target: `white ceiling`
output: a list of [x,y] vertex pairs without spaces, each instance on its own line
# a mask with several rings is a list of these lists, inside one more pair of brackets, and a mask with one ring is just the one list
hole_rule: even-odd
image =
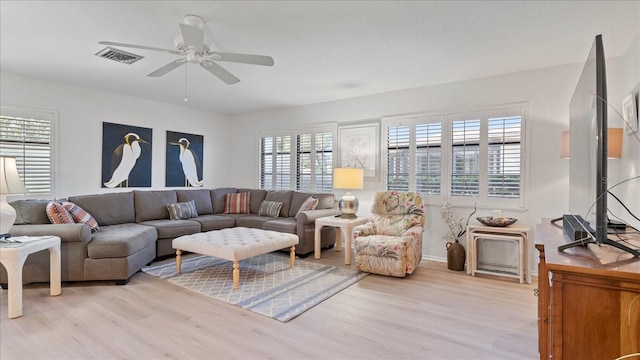
[[[0,70],[85,87],[98,89],[228,114],[233,114],[323,102],[396,90],[579,62],[585,59],[595,35],[603,34],[605,53],[610,57],[622,55],[640,29],[640,1],[229,1],[2,1],[0,11]],[[185,14],[195,14],[205,19],[204,31],[215,51],[270,55],[276,60],[273,67],[228,63],[219,63],[242,80],[237,84],[228,86],[195,64],[187,65],[187,103],[183,102],[185,91],[185,67],[181,67],[160,78],[150,78],[145,75],[178,57],[172,54],[127,48],[121,49],[145,56],[135,64],[126,65],[94,56],[104,46],[97,43],[102,40],[172,49]]]

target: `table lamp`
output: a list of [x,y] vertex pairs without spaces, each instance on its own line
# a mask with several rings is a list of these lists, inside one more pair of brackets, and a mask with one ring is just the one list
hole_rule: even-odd
[[356,218],[359,204],[358,200],[349,190],[363,189],[364,181],[364,169],[360,168],[333,168],[333,185],[334,189],[348,189],[347,193],[339,199],[338,205],[342,218]]
[[[622,152],[622,138],[623,128],[608,128],[607,131],[607,157],[610,159],[620,159]],[[570,131],[562,131],[561,159],[570,159]]]
[[16,211],[12,206],[8,204],[6,199],[8,194],[23,194],[27,192],[27,190],[20,178],[17,169],[15,157],[0,157],[0,238],[6,238],[10,237],[9,231],[16,219]]

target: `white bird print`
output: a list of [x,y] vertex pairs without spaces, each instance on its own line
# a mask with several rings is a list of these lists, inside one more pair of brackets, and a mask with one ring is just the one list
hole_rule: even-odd
[[149,143],[134,133],[127,133],[124,137],[125,143],[120,145],[113,151],[111,159],[111,179],[103,184],[109,188],[113,188],[125,182],[125,187],[128,187],[128,181],[129,175],[141,154],[141,150],[140,143]]
[[191,149],[189,149],[190,143],[187,138],[181,138],[176,142],[170,142],[171,145],[176,145],[180,146],[180,152],[179,159],[182,165],[182,169],[185,177],[185,186],[189,185],[196,187],[201,187],[204,183],[198,179],[198,172],[201,171],[201,163],[196,153]]

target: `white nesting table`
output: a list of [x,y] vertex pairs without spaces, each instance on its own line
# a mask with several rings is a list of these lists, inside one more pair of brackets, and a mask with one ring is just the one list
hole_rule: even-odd
[[23,243],[5,244],[0,245],[0,263],[5,267],[8,277],[8,314],[9,318],[16,318],[22,316],[22,276],[23,266],[28,256],[29,255],[42,250],[48,249],[50,254],[50,296],[56,296],[61,294],[61,273],[60,238],[56,236],[41,236],[39,237],[18,237],[10,239],[21,241]]
[[[477,273],[481,273],[500,276],[511,277],[518,279],[520,283],[531,283],[531,274],[529,242],[531,227],[527,225],[519,224],[515,224],[505,227],[492,227],[479,224],[470,224],[467,228],[467,273],[473,276]],[[518,266],[515,274],[500,271],[486,270],[479,269],[478,258],[478,243],[484,240],[512,242],[515,245],[518,252]]]
[[346,218],[331,216],[328,217],[322,217],[315,220],[314,247],[314,259],[320,259],[321,253],[321,229],[325,226],[331,226],[336,227],[336,243],[335,247],[336,251],[341,251],[342,243],[342,239],[341,232],[344,236],[345,242],[345,265],[351,265],[351,242],[353,227],[366,223],[369,219],[368,217]]

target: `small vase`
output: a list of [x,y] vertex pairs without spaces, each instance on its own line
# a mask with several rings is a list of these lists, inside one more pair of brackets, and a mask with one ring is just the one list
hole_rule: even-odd
[[447,263],[448,269],[458,271],[464,270],[464,268],[466,257],[466,252],[464,247],[460,243],[457,238],[454,242],[446,242],[447,254]]

